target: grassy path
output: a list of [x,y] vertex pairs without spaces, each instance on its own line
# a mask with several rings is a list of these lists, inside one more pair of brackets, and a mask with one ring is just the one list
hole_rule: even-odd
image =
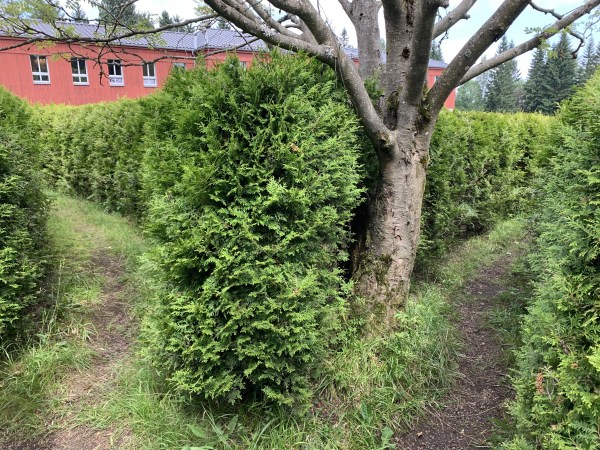
[[518,316],[522,313],[524,296],[522,291],[527,288],[517,274],[511,271],[515,263],[522,254],[527,244],[527,239],[519,233],[514,241],[508,243],[504,246],[505,254],[479,269],[476,274],[469,279],[450,297],[454,303],[457,315],[456,322],[463,348],[458,363],[459,377],[450,390],[445,406],[440,410],[433,411],[419,422],[414,429],[397,440],[398,450],[457,450],[473,448],[490,448],[494,445],[490,441],[499,432],[497,424],[505,422],[506,406],[513,394],[509,377],[510,351],[515,345]]
[[[439,268],[436,279],[416,284],[413,295],[402,315],[403,328],[397,335],[351,341],[326,366],[318,399],[307,415],[297,414],[284,409],[270,409],[258,402],[232,406],[192,402],[171,393],[140,353],[136,341],[142,328],[144,339],[152,335],[152,322],[138,322],[152,309],[157,287],[149,285],[138,265],[146,247],[137,227],[119,216],[106,214],[92,204],[56,195],[50,227],[58,272],[48,286],[47,303],[37,314],[29,337],[10,349],[8,360],[0,364],[0,448],[9,450],[140,449],[288,449],[439,449],[464,448],[489,438],[492,417],[500,417],[502,403],[508,392],[503,379],[507,360],[501,348],[504,341],[490,328],[502,329],[511,318],[510,303],[514,300],[501,294],[508,289],[510,263],[525,231],[518,221],[505,222],[488,235],[467,242]],[[418,423],[414,432],[402,435],[424,408],[440,411],[436,406],[452,379],[456,350],[454,333],[447,319],[453,308],[465,348],[457,370],[461,373],[450,396],[449,407]]]
[[5,441],[3,448],[66,449],[97,449],[120,448],[128,438],[126,432],[115,433],[112,429],[95,430],[81,423],[80,416],[84,411],[95,407],[101,402],[103,390],[117,378],[126,361],[135,338],[136,322],[131,311],[136,293],[135,281],[131,274],[144,247],[137,228],[121,218],[105,214],[85,202],[57,196],[54,202],[49,227],[57,265],[59,269],[57,276],[50,284],[49,303],[42,318],[43,324],[39,342],[28,342],[29,346],[2,370],[7,387],[0,396],[0,404],[19,411],[16,417],[0,417],[10,423],[5,434],[12,434],[19,429],[21,435],[38,435],[33,439],[18,443]]

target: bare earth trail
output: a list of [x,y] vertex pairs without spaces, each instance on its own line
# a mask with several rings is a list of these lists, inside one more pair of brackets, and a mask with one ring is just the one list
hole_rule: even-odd
[[[125,281],[127,273],[124,261],[113,253],[107,245],[99,244],[93,253],[87,269],[90,273],[101,276],[103,280],[102,290],[97,302],[93,305],[88,313],[89,322],[94,331],[88,344],[94,353],[91,365],[85,371],[71,373],[62,381],[60,395],[65,413],[51,415],[47,424],[48,434],[32,441],[16,444],[8,449],[29,450],[105,450],[125,447],[129,439],[127,435],[116,435],[110,428],[105,430],[94,430],[78,424],[76,419],[77,413],[84,408],[96,405],[100,401],[102,390],[118,377],[118,369],[129,355],[131,346],[134,341],[136,327],[128,300],[131,294]],[[93,230],[86,230],[85,235],[93,236]]]
[[94,405],[103,387],[115,379],[117,375],[117,369],[129,354],[135,331],[130,306],[127,302],[127,287],[123,280],[127,273],[122,260],[114,255],[107,249],[100,249],[94,254],[90,263],[90,269],[105,279],[100,298],[96,306],[91,311],[90,320],[96,332],[93,336],[90,345],[95,352],[92,364],[87,371],[70,375],[63,383],[67,405],[72,413],[57,419],[61,427],[45,439],[47,450],[73,450],[80,449],[101,450],[120,447],[125,443],[126,437],[113,438],[111,429],[98,431],[80,426],[70,427],[71,416],[84,406]]
[[506,403],[512,396],[512,390],[507,375],[507,369],[500,338],[488,322],[491,311],[498,303],[499,296],[507,289],[503,284],[509,277],[510,267],[516,256],[507,253],[507,256],[480,271],[474,278],[468,281],[462,291],[466,295],[455,305],[458,314],[457,324],[464,347],[464,352],[459,361],[459,369],[460,377],[452,388],[445,408],[422,419],[411,432],[398,438],[395,442],[397,450],[446,450],[480,448],[491,448],[486,443],[494,429],[493,421],[503,418]]

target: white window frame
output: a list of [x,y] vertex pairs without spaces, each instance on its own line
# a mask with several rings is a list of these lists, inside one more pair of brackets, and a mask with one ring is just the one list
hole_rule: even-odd
[[[74,85],[89,85],[89,75],[87,71],[87,60],[83,58],[71,58],[71,64],[72,80]],[[77,64],[77,70],[75,73],[73,65],[75,61]],[[80,62],[83,62],[83,72],[81,69]]]
[[[41,55],[30,55],[30,61],[32,72],[33,84],[50,84],[50,79],[48,59],[47,56]],[[41,70],[41,58],[45,61],[46,68],[45,72]],[[34,68],[34,60],[36,66]],[[35,77],[39,77],[38,81]]]
[[153,62],[148,63],[144,62],[142,67],[143,71],[143,83],[144,87],[157,87],[158,85],[156,73],[156,64]]
[[123,67],[120,59],[108,59],[108,70],[109,86],[125,86],[124,80]]

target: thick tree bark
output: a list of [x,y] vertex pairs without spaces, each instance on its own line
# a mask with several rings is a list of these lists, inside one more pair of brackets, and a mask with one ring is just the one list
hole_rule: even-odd
[[428,123],[424,129],[420,129],[420,120],[416,119],[412,125],[392,133],[394,141],[392,147],[380,152],[379,162],[380,170],[376,191],[370,200],[370,211],[369,224],[362,257],[355,277],[358,294],[370,299],[369,308],[372,319],[369,324],[370,328],[393,326],[395,313],[400,310],[408,295],[411,274],[413,269],[420,235],[421,209],[424,194],[432,124]]

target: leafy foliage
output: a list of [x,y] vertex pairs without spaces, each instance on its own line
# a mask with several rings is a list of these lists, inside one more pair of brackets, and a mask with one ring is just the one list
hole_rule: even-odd
[[[338,264],[346,259],[347,225],[359,196],[355,141],[356,121],[347,107],[331,99],[335,90],[332,80],[322,80],[317,66],[303,58],[275,57],[272,63],[256,63],[251,71],[245,71],[232,58],[215,70],[179,76],[194,82],[185,109],[176,101],[167,115],[177,128],[168,141],[158,140],[163,155],[148,151],[146,184],[161,186],[162,195],[153,195],[146,227],[160,243],[154,253],[170,284],[159,315],[163,358],[176,388],[210,398],[223,397],[234,401],[249,389],[283,404],[307,395],[306,373],[320,359],[339,326],[344,309],[344,284]],[[171,85],[176,96],[179,87],[175,81]],[[169,171],[162,164],[169,159]],[[176,156],[165,158],[164,151]]]
[[176,71],[162,94],[150,99],[76,108],[48,108],[39,118],[47,126],[48,171],[56,185],[61,185],[112,209],[139,217],[157,242],[153,255],[165,285],[157,323],[155,349],[176,389],[205,397],[236,400],[246,393],[255,393],[284,404],[308,396],[307,376],[339,332],[344,315],[347,285],[338,266],[347,258],[348,222],[360,196],[356,119],[340,95],[331,72],[306,58],[271,55],[269,61],[257,62],[246,72],[233,57],[214,70]]
[[543,449],[599,448],[600,414],[600,366],[599,362],[600,350],[600,168],[599,160],[600,132],[597,119],[600,112],[600,76],[596,75],[574,98],[563,106],[554,139],[558,145],[543,184],[545,195],[536,254],[532,261],[539,274],[535,298],[524,325],[524,345],[518,354],[519,366],[515,380],[517,399],[513,407],[519,434],[510,448],[522,448],[525,442]]
[[539,115],[453,112],[443,114],[438,121],[431,143],[431,160],[423,208],[422,238],[419,251],[418,264],[422,268],[428,265],[458,239],[487,230],[499,220],[527,209],[530,205],[534,190],[530,185],[530,179],[546,152],[546,143],[553,120]]
[[24,309],[34,303],[39,286],[39,282],[44,272],[44,249],[46,237],[46,201],[41,189],[41,184],[37,169],[37,157],[29,131],[30,125],[30,112],[25,103],[0,88],[0,338],[3,338],[23,313]]

